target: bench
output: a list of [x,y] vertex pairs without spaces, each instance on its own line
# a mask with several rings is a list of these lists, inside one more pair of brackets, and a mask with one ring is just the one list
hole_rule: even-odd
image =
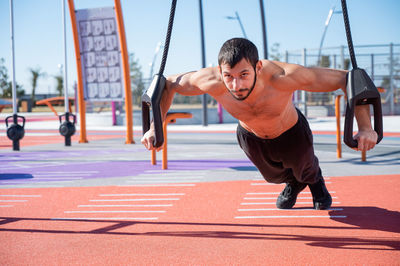
[[3,109],[7,107],[11,107],[12,106],[12,102],[9,101],[4,99],[0,99],[0,111],[1,113]]
[[[194,116],[190,113],[184,112],[168,112],[165,120],[163,123],[163,128],[164,142],[162,152],[162,169],[164,170],[168,168],[167,149],[167,125],[170,124],[175,123],[178,118],[191,118]],[[151,163],[152,165],[156,165],[156,151],[152,149],[151,158]]]
[[[57,97],[47,98],[42,100],[36,101],[36,105],[46,105],[52,110],[54,114],[58,117],[58,113],[57,112],[54,108],[53,105],[59,105],[64,104],[64,102],[65,98],[62,96]],[[69,108],[69,112],[72,113],[72,103],[76,100],[72,97],[70,97],[68,98]]]

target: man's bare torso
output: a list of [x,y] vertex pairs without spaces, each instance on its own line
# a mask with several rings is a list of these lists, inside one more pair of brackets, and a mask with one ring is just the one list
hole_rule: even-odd
[[[224,108],[225,110],[240,121],[240,123],[245,129],[261,138],[271,139],[277,137],[295,125],[298,119],[298,114],[292,102],[292,92],[285,91],[272,87],[271,82],[271,74],[263,75],[265,74],[258,75],[256,84],[253,91],[246,100],[240,101],[234,98],[229,92],[225,86],[220,76],[217,67],[213,71],[216,79],[214,85],[207,93],[214,97]],[[262,73],[279,71],[275,65],[272,69],[265,66],[264,63]]]

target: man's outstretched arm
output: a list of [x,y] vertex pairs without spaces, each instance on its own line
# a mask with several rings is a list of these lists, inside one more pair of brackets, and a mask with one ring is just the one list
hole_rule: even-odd
[[[160,104],[161,114],[164,122],[169,109],[172,104],[175,93],[177,93],[188,96],[193,95],[199,95],[204,93],[195,85],[194,76],[196,72],[191,72],[187,73],[175,75],[167,77]],[[156,149],[154,146],[153,145],[155,134],[154,127],[154,123],[152,122],[149,131],[145,132],[141,140],[142,144],[148,149],[153,151],[155,148],[157,151],[162,149],[162,146]]]

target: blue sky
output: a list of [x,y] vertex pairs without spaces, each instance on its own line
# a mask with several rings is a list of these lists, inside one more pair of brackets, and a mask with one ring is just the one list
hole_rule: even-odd
[[[61,0],[14,0],[14,26],[16,62],[16,78],[18,83],[23,85],[27,93],[31,92],[29,68],[41,68],[48,76],[39,80],[37,93],[55,92],[55,81],[53,76],[59,72],[58,65],[63,64],[62,19]],[[340,0],[264,0],[269,48],[274,43],[280,43],[280,51],[308,48],[318,48],[329,9],[336,5],[336,10],[340,10]],[[206,56],[207,65],[216,65],[218,51],[223,42],[229,38],[243,36],[237,21],[224,18],[238,12],[248,37],[259,47],[260,56],[263,56],[259,4],[258,0],[203,0],[203,8],[205,32]],[[121,0],[127,37],[128,51],[134,53],[140,64],[145,77],[149,77],[150,65],[158,42],[164,42],[170,7],[170,1],[164,0]],[[354,45],[400,43],[400,0],[349,0],[347,4],[354,43]],[[199,26],[199,5],[197,0],[178,0],[170,50],[165,72],[166,75],[199,69],[201,65],[201,58]],[[11,78],[11,58],[9,0],[0,0],[0,58],[4,58]],[[342,14],[333,14],[323,45],[327,47],[346,45]],[[76,78],[76,69],[73,44],[69,14],[67,9],[68,78],[70,88]],[[76,9],[112,6],[115,2],[111,0],[75,0]],[[159,68],[161,52],[157,60],[155,70]]]

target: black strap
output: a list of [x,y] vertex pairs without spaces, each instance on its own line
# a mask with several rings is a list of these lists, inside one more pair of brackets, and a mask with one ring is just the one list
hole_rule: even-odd
[[171,37],[172,30],[173,26],[174,18],[175,13],[176,5],[177,0],[172,0],[171,8],[170,13],[169,19],[167,33],[164,48],[163,54],[160,67],[159,74],[162,75],[164,71],[168,54],[170,41]]
[[356,69],[358,68],[354,51],[353,43],[351,33],[350,26],[347,9],[346,0],[341,0],[342,9],[344,22],[348,45],[351,62],[354,69]]
[[[159,147],[163,144],[164,140],[163,133],[163,124],[161,111],[161,107],[160,105],[164,87],[165,87],[166,79],[163,75],[167,58],[172,30],[176,5],[177,0],[172,0],[171,8],[166,38],[163,55],[160,68],[159,73],[155,75],[149,87],[142,96],[142,126],[143,134],[150,129],[150,125],[151,119],[154,124],[155,138],[153,142],[154,147]],[[150,106],[152,109],[152,120],[150,117]]]

